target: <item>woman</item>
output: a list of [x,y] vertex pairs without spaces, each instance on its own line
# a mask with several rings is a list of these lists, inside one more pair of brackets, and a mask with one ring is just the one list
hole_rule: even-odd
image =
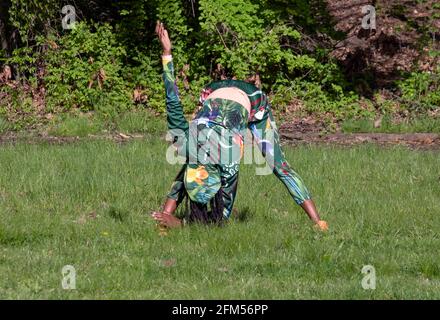
[[243,145],[243,137],[245,130],[249,128],[262,153],[273,172],[284,184],[296,203],[301,206],[318,228],[324,231],[328,229],[327,223],[321,220],[308,190],[297,173],[290,168],[280,147],[279,135],[266,95],[254,85],[243,81],[227,80],[210,83],[203,91],[200,98],[202,107],[190,123],[185,120],[175,81],[171,52],[171,43],[167,31],[159,21],[156,27],[156,32],[162,45],[163,51],[162,59],[164,71],[163,77],[165,82],[167,115],[168,126],[179,154],[184,156],[186,161],[175,180],[165,202],[162,212],[153,212],[153,218],[159,222],[161,226],[172,228],[181,226],[185,222],[172,215],[184,198],[188,197],[190,204],[189,222],[220,223],[230,217],[236,194],[238,179],[240,157]]

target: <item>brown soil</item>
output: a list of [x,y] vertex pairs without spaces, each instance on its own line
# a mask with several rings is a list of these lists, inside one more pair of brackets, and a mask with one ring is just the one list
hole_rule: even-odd
[[324,124],[319,122],[299,121],[290,121],[280,126],[280,133],[282,141],[289,144],[312,143],[316,143],[340,145],[351,146],[366,143],[372,143],[385,146],[402,145],[417,149],[440,149],[440,134],[430,133],[404,133],[400,134],[388,133],[344,133],[340,132],[334,133],[326,133]]
[[322,135],[314,133],[301,133],[285,132],[281,131],[281,139],[289,144],[310,143],[318,143],[340,145],[351,146],[366,143],[372,143],[385,146],[402,145],[417,149],[429,150],[432,149],[440,149],[440,134],[422,133],[400,134],[374,133],[356,133],[350,134],[338,133]]
[[[369,143],[385,146],[403,145],[418,150],[440,150],[440,134],[424,133],[398,134],[376,133],[355,133],[351,134],[339,133],[324,134],[319,126],[302,125],[299,123],[292,125],[285,125],[281,126],[280,131],[281,138],[283,143],[291,145],[306,144],[321,144],[332,145],[351,146]],[[23,133],[8,132],[0,136],[0,145],[9,144],[14,144],[20,142],[34,144],[43,143],[47,143],[56,145],[76,142],[93,139],[109,140],[118,143],[123,143],[138,139],[144,139],[149,135],[116,133],[97,135],[90,135],[84,138],[76,137],[58,137],[29,132]]]

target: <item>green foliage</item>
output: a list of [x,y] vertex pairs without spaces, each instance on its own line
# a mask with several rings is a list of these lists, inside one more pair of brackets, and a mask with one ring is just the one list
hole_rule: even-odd
[[45,55],[46,70],[45,83],[47,90],[47,110],[56,110],[60,108],[65,111],[74,108],[78,108],[84,111],[96,110],[106,115],[113,115],[117,112],[130,108],[131,104],[130,92],[122,76],[123,60],[126,50],[117,42],[111,26],[107,24],[94,25],[92,29],[87,23],[82,22],[76,24],[75,28],[59,39],[57,44],[51,37],[42,40],[48,44],[48,49]]
[[32,47],[21,47],[14,50],[11,57],[6,59],[6,63],[14,66],[19,76],[19,80],[28,80],[31,84],[35,86],[37,82],[36,71],[37,73],[37,62],[39,54],[33,51]]
[[326,1],[322,0],[256,0],[252,2],[259,4],[262,10],[262,15],[265,21],[275,20],[284,24],[287,20],[289,24],[300,27],[309,33],[320,32],[331,35],[332,37],[336,38],[340,35],[333,27],[331,18],[328,13]]
[[[159,19],[164,22],[172,39],[177,83],[185,113],[190,113],[196,108],[200,91],[206,84],[223,76],[241,79],[258,74],[264,90],[271,94],[273,108],[284,107],[294,99],[301,99],[307,113],[330,114],[337,119],[360,117],[372,118],[375,111],[384,114],[396,109],[388,102],[376,103],[376,111],[371,103],[364,103],[347,81],[339,65],[332,60],[326,41],[321,42],[317,39],[338,39],[323,0],[273,0],[219,0],[215,1],[153,0],[119,1],[105,6],[97,2],[92,9],[87,1],[79,0],[74,3],[80,21],[73,30],[61,30],[61,7],[68,2],[54,0],[44,1],[12,0],[9,14],[11,27],[15,27],[20,36],[18,46],[8,59],[0,51],[0,61],[4,60],[13,67],[14,74],[25,89],[7,93],[10,97],[6,110],[19,115],[35,114],[34,93],[38,91],[45,101],[45,112],[57,113],[78,109],[82,111],[95,111],[112,119],[133,108],[147,108],[161,112],[165,111],[164,92],[160,59],[161,49],[154,33],[155,22]],[[433,109],[440,105],[438,74],[414,72],[398,84],[402,94],[402,108],[422,110]],[[133,92],[142,92],[142,99],[133,101]]]
[[1,49],[0,50],[0,66],[3,65],[3,64],[6,60],[7,55],[6,54],[5,50]]
[[374,109],[372,105],[366,106],[361,104],[359,100],[359,96],[353,92],[345,93],[340,85],[331,84],[332,90],[328,91],[324,90],[323,86],[318,83],[297,80],[289,83],[274,86],[274,95],[272,103],[275,105],[286,105],[294,99],[300,99],[304,101],[305,111],[309,113],[329,114],[337,120],[356,117],[364,117],[371,118],[374,113]]
[[62,7],[59,0],[47,0],[43,1],[33,0],[11,0],[11,6],[9,11],[9,15],[12,26],[16,27],[20,35],[21,41],[28,46],[32,44],[36,39],[37,36],[48,32],[54,27],[52,27],[61,21],[59,13]]
[[435,73],[425,72],[412,72],[407,79],[399,82],[399,87],[402,92],[402,100],[408,105],[410,109],[414,109],[417,111],[421,111],[424,109],[432,109],[440,107],[440,66]]
[[148,100],[147,103],[150,108],[159,111],[165,111],[164,93],[162,77],[160,72],[161,62],[159,57],[151,58],[151,56],[138,52],[132,57],[133,63],[125,67],[122,73],[125,81],[127,81],[134,88],[140,88],[144,90]]
[[3,116],[9,120],[9,124],[7,129],[19,130],[28,127],[34,126],[39,120],[36,116],[36,111],[33,102],[32,96],[26,91],[30,88],[20,85],[16,87],[11,87],[6,85],[4,86],[0,86],[0,95],[4,97],[0,101],[0,116]]
[[8,121],[0,116],[0,134],[4,133],[5,132],[9,129],[10,129],[10,125]]
[[164,0],[162,1],[158,1],[157,6],[157,19],[161,20],[166,26],[169,32],[173,45],[173,50],[175,57],[175,63],[177,68],[179,69],[189,61],[188,42],[187,36],[194,30],[188,26],[188,22],[183,14],[183,10],[182,1],[178,0]]
[[258,73],[269,77],[271,73],[275,73],[281,69],[282,64],[288,61],[295,60],[295,56],[288,50],[283,49],[280,42],[281,37],[300,40],[300,33],[284,24],[278,24],[273,20],[267,23],[259,17],[259,6],[249,1],[242,1],[236,0],[232,1],[224,0],[215,2],[204,0],[200,2],[200,24],[201,30],[205,35],[205,40],[198,45],[201,52],[209,52],[215,64],[219,63],[228,70],[230,74],[242,79],[251,73]]
[[[305,16],[301,23],[316,26],[314,19],[308,19],[315,10],[303,0],[291,6],[287,15],[282,12],[284,1],[278,1],[273,8],[268,1],[259,2],[248,0],[223,0],[215,1],[199,0],[197,8],[189,8],[188,2],[177,0],[155,1],[120,1],[117,11],[119,18],[114,27],[106,23],[78,23],[74,29],[65,31],[61,34],[54,32],[55,2],[51,1],[44,5],[34,3],[27,5],[21,0],[16,0],[12,8],[11,20],[20,30],[23,42],[34,41],[36,46],[32,47],[27,45],[16,50],[9,61],[35,88],[42,82],[46,90],[46,110],[51,112],[66,111],[76,108],[86,112],[92,110],[114,117],[117,113],[131,108],[133,104],[130,96],[134,89],[141,90],[148,99],[142,105],[158,111],[164,111],[165,105],[160,60],[160,47],[153,33],[154,21],[159,18],[166,24],[172,39],[177,81],[185,112],[192,112],[197,104],[200,90],[210,81],[213,69],[240,80],[257,73],[261,76],[263,88],[270,91],[273,83],[281,83],[298,91],[298,86],[310,86],[315,94],[319,90],[319,105],[315,105],[316,98],[309,103],[311,111],[334,111],[338,114],[341,103],[330,100],[343,96],[345,84],[338,67],[322,58],[320,51],[314,56],[300,53],[293,49],[301,38],[301,34],[291,25],[290,16]],[[29,21],[22,20],[31,17],[21,12],[30,8],[39,9],[40,14]],[[44,75],[41,80],[38,75],[42,69]],[[45,27],[40,27],[43,21],[47,21]],[[146,24],[152,30],[145,32]],[[352,102],[342,99],[348,106]],[[277,99],[281,103],[288,103],[282,99]],[[339,91],[335,93],[334,82]]]

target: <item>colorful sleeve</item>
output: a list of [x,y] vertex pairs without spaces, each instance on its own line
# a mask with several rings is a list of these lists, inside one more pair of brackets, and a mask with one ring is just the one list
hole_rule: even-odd
[[166,92],[166,103],[167,115],[168,129],[173,130],[177,129],[182,130],[186,132],[188,129],[188,123],[184,116],[183,110],[181,104],[174,74],[174,67],[173,62],[171,56],[162,56],[163,72],[163,76]]

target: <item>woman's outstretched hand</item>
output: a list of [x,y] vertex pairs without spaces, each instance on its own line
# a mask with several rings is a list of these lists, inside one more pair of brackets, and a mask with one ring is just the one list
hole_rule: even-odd
[[182,226],[182,221],[178,218],[171,214],[163,212],[153,212],[152,215],[153,219],[157,221],[161,226],[171,228],[177,228]]
[[163,55],[170,55],[171,53],[171,41],[169,37],[168,33],[163,24],[159,21],[157,21],[156,27],[155,31],[158,36],[159,40],[161,43],[163,50]]

